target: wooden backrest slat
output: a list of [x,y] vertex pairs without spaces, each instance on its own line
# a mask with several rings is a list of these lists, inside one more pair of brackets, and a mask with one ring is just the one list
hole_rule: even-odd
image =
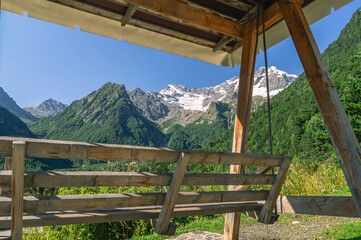
[[[24,213],[39,213],[51,211],[85,210],[98,209],[104,209],[121,208],[145,206],[161,206],[167,193],[126,193],[124,194],[107,194],[85,195],[62,195],[60,196],[24,197]],[[248,191],[236,192],[221,191],[217,192],[179,192],[176,204],[194,204],[231,202],[252,201],[265,201],[268,195],[268,191]],[[0,215],[6,215],[10,214],[11,198],[7,197],[0,197]]]
[[[92,160],[135,161],[166,163],[176,163],[181,150],[177,150],[165,148],[145,147],[123,145],[105,144],[95,144],[76,142],[38,139],[7,137],[0,137],[0,156],[11,156],[11,143],[15,140],[19,140],[26,141],[26,157],[33,158],[75,159]],[[271,166],[273,167],[280,166],[284,156],[270,155],[244,154],[238,153],[229,153],[198,151],[187,150],[186,152],[190,155],[190,163],[207,164],[243,165],[266,166]]]
[[[25,172],[24,183],[24,187],[90,187],[113,186],[169,186],[172,175],[171,173],[147,173],[125,172]],[[271,185],[275,179],[275,175],[257,174],[197,174],[187,173],[184,178],[182,185],[188,186],[197,185],[233,185],[237,184],[246,185]],[[11,171],[0,171],[0,187],[5,187],[10,186],[11,178]]]

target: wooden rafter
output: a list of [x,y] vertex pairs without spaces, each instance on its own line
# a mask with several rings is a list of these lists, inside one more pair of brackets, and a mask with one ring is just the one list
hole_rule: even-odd
[[[127,23],[127,24],[159,33],[172,37],[190,42],[200,45],[212,48],[216,44],[212,41],[207,39],[182,32],[177,31],[172,29],[159,26],[159,25],[140,20],[141,19],[130,18]],[[99,16],[107,18],[116,21],[120,22],[124,20],[124,15],[119,13],[114,12],[82,2],[71,0],[47,0],[49,1],[70,7]],[[229,52],[233,49],[231,47],[223,46],[221,50]]]
[[239,39],[243,39],[244,26],[236,23],[229,19],[221,16],[197,5],[193,5],[187,2],[183,2],[175,0],[156,0],[152,1],[146,0],[126,0],[127,3],[133,4],[146,9],[156,14],[173,20],[178,21],[190,26],[202,29],[209,30]]
[[[265,28],[267,29],[279,21],[283,18],[278,2],[276,2],[273,4],[264,11],[265,24]],[[256,27],[257,23],[257,19],[253,19],[250,23],[255,32],[257,29]],[[258,32],[262,32],[263,30],[263,22],[261,21],[259,21],[258,30]]]
[[229,5],[233,7],[235,7],[241,10],[246,12],[252,8],[252,5],[249,4],[241,1],[235,0],[216,0],[218,1]]
[[132,4],[129,4],[128,9],[127,7],[126,13],[125,13],[121,23],[122,26],[125,26],[129,21],[137,9],[137,6]]
[[[215,52],[222,48],[222,47],[226,45],[230,42],[236,39],[228,36],[223,36],[223,37],[215,46],[214,44],[213,51]],[[242,24],[242,25],[250,21],[250,20],[255,14],[257,10],[257,7],[255,7],[248,11],[246,15],[241,18],[237,23]],[[239,43],[230,51],[233,52],[243,45],[240,43]]]

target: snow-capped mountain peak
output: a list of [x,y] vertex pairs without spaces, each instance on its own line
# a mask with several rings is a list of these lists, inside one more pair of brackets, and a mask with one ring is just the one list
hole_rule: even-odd
[[[212,102],[221,101],[227,102],[237,96],[239,82],[237,77],[233,77],[220,84],[212,87],[198,88],[192,88],[181,85],[168,85],[158,93],[156,92],[151,92],[156,96],[162,100],[165,104],[178,106],[186,110],[191,110],[206,111],[209,106]],[[268,70],[270,85],[270,94],[272,97],[290,85],[297,77],[297,75],[290,74],[278,69],[274,66],[271,66]],[[267,97],[266,88],[266,74],[265,67],[260,67],[255,73],[253,91],[253,97]]]

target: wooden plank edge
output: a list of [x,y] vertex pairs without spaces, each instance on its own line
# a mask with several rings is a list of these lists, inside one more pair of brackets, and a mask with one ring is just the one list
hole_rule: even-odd
[[[128,209],[114,209],[110,211],[82,212],[58,213],[43,215],[24,215],[24,227],[41,226],[49,226],[60,225],[98,223],[104,222],[129,221],[143,219],[145,220],[157,218],[161,209],[159,208],[137,208],[136,210]],[[260,211],[263,205],[264,204],[254,203],[248,203],[216,204],[201,204],[189,206],[176,206],[173,213],[172,217],[180,217],[202,215],[223,214],[221,213],[244,211]],[[10,217],[6,216],[0,216],[0,229],[5,229],[10,227]]]

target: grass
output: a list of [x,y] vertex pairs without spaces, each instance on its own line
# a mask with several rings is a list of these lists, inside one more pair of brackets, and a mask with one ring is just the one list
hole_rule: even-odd
[[342,170],[338,162],[325,162],[316,166],[314,165],[306,166],[300,163],[293,163],[288,171],[287,178],[281,192],[281,195],[292,195],[315,196],[351,196],[351,194]]
[[335,227],[328,232],[323,233],[322,237],[326,239],[357,239],[361,240],[361,221],[357,221],[357,222],[346,223]]

